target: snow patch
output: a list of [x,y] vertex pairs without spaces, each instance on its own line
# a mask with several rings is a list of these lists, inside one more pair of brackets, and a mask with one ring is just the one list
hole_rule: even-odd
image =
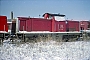
[[11,44],[7,43],[7,40],[6,43],[4,41],[3,45],[0,45],[0,60],[89,60],[90,58],[90,44],[89,40],[88,42],[83,41],[71,42],[62,42],[64,43],[60,42],[50,41],[44,42],[30,43],[16,44]]

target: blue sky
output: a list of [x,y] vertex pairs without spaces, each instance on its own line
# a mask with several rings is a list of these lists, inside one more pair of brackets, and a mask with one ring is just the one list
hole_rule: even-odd
[[19,16],[25,16],[29,17],[27,16],[34,17],[39,17],[39,15],[42,15],[47,12],[52,13],[57,13],[64,14],[67,16],[65,17],[69,19],[80,20],[90,20],[90,0],[0,0],[0,15],[6,15],[9,19],[10,17],[10,12],[13,11],[14,12],[14,16],[15,18]]

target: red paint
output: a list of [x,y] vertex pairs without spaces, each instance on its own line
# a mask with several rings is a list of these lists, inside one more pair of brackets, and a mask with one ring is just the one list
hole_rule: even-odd
[[20,20],[19,25],[20,23],[19,28],[19,30],[22,31],[26,31],[26,23],[27,25],[26,20],[29,20],[29,18],[23,17],[18,17],[18,20]]
[[79,31],[79,21],[67,21],[67,31]]
[[19,18],[20,22],[20,31],[23,31],[23,25],[24,27],[24,31],[30,31],[28,32],[33,31],[51,31],[51,20],[44,19],[40,18],[34,18],[24,19],[26,18],[22,19],[24,18]]
[[[18,18],[20,21],[20,29],[18,30],[23,31],[23,30],[26,31],[30,32],[33,31],[45,31],[56,32],[60,32],[73,31],[80,31],[80,28],[83,27],[85,29],[89,28],[88,27],[88,23],[86,22],[72,21],[67,20],[67,24],[66,21],[56,21],[52,15],[52,19],[38,18],[32,18],[18,17]],[[79,25],[82,23],[85,25],[83,26]]]
[[26,20],[22,20],[21,22],[20,20],[20,30],[22,31],[26,31]]
[[26,31],[30,31],[28,32],[32,31],[32,19],[30,19],[26,21],[27,25],[26,23]]
[[24,30],[29,32],[32,31],[44,31],[57,32],[65,32],[66,30],[66,21],[55,21],[54,16],[52,19],[48,19],[38,18],[20,18],[22,17],[19,18],[20,22],[20,31],[23,31],[23,27],[24,25]]
[[4,31],[8,32],[8,29],[7,18],[6,16],[0,16],[0,31]]
[[52,28],[52,32],[55,32],[55,19],[53,15],[52,20],[52,26],[51,24]]
[[66,21],[56,21],[56,32],[66,32]]
[[32,19],[32,23],[31,21],[32,25],[31,23],[32,27],[32,31],[51,31],[51,21],[50,20],[42,19]]
[[80,30],[87,30],[88,28],[88,21],[80,21]]

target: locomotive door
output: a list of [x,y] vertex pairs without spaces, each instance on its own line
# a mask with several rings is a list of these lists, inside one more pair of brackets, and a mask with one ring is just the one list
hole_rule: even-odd
[[21,22],[20,20],[20,28],[19,26],[20,30],[21,31],[26,31],[26,20],[22,20]]
[[26,29],[28,32],[32,31],[32,25],[31,20],[27,20],[26,23]]

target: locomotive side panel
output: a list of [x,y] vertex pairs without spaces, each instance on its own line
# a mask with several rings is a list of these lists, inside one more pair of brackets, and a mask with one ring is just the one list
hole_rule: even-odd
[[79,31],[79,22],[77,21],[68,21],[67,24],[67,31]]
[[8,32],[8,29],[7,18],[6,16],[0,16],[0,31],[4,31]]

